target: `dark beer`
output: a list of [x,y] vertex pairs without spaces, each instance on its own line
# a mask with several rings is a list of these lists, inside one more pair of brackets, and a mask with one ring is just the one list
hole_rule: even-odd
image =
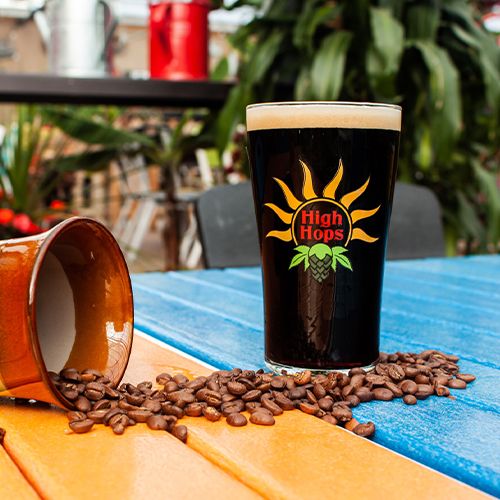
[[381,296],[385,250],[396,173],[401,115],[401,109],[395,106],[342,103],[282,103],[250,106],[247,110],[248,137],[255,205],[262,255],[265,317],[266,361],[271,368],[327,370],[370,366],[378,357]]

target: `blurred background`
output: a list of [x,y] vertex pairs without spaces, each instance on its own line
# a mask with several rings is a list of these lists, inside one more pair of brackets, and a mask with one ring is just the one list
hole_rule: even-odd
[[[500,3],[492,1],[439,0],[255,0],[223,1],[195,0],[150,2],[143,0],[0,0],[0,239],[36,233],[73,214],[87,215],[105,222],[120,242],[132,271],[146,271],[210,267],[203,230],[204,195],[220,185],[245,183],[249,175],[245,147],[244,110],[248,103],[275,100],[343,100],[387,102],[403,105],[404,113],[399,172],[400,182],[426,186],[438,200],[444,240],[443,254],[500,253]],[[228,205],[220,213],[230,216],[233,209]],[[217,191],[224,202],[225,191]],[[249,231],[255,232],[253,219]]]

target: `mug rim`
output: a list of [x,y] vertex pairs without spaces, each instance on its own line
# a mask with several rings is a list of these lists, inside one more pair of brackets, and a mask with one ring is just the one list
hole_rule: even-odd
[[31,272],[28,290],[27,313],[30,338],[34,356],[38,366],[40,367],[40,374],[44,383],[56,397],[63,406],[67,408],[74,408],[74,402],[67,400],[56,387],[49,375],[42,352],[38,335],[36,324],[36,302],[35,298],[40,269],[44,262],[46,256],[54,241],[71,227],[82,225],[89,225],[95,227],[108,239],[116,254],[119,258],[125,269],[126,279],[130,293],[132,330],[130,347],[127,359],[118,379],[121,380],[128,366],[134,335],[134,310],[133,291],[130,276],[124,255],[112,233],[101,223],[94,219],[87,217],[74,216],[63,221],[48,231],[49,234],[44,238],[37,252],[34,264]]
[[402,111],[402,107],[395,104],[376,102],[341,101],[281,101],[273,102],[268,102],[254,103],[246,106],[246,110],[265,107],[271,107],[316,106],[347,107],[363,107],[371,109],[387,108]]

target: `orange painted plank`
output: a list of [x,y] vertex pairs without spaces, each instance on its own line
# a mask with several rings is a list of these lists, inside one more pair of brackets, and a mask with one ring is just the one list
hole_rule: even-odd
[[[265,427],[249,424],[244,428],[232,428],[222,421],[212,423],[203,418],[183,418],[190,431],[188,445],[240,479],[267,498],[337,498],[348,499],[373,498],[417,500],[440,498],[466,499],[487,498],[486,494],[419,464],[365,439],[297,411],[292,411],[276,418],[275,427]],[[134,361],[127,373],[127,378],[137,382],[140,377],[150,379],[162,371],[182,367],[186,369],[188,375],[206,375],[210,371],[205,367],[136,336],[134,350]]]
[[29,500],[39,499],[39,497],[34,490],[23,476],[15,464],[8,455],[6,451],[0,445],[0,498],[4,499]]

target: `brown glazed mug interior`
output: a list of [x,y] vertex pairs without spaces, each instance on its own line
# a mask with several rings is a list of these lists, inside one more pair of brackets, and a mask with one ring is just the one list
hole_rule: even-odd
[[111,380],[113,386],[117,385],[124,374],[129,358],[133,336],[133,301],[129,274],[121,251],[113,236],[100,224],[90,219],[74,218],[62,223],[52,230],[40,247],[32,272],[29,286],[28,309],[30,336],[34,354],[37,360],[44,383],[65,407],[74,406],[53,385],[48,372],[56,372],[69,367],[81,370],[91,368],[101,371]]

